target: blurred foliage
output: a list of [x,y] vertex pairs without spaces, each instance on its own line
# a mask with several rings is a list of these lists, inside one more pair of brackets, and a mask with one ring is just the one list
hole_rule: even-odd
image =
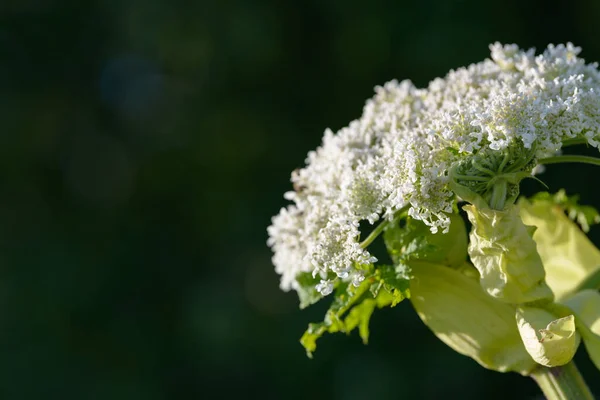
[[[534,383],[517,375],[492,373],[445,347],[422,325],[408,303],[374,313],[369,346],[364,346],[356,333],[323,338],[314,360],[309,360],[298,341],[308,322],[319,319],[328,305],[319,304],[300,312],[295,294],[280,292],[265,241],[270,218],[285,203],[281,194],[290,188],[289,173],[302,165],[307,152],[318,145],[324,128],[338,129],[358,116],[373,87],[393,78],[409,78],[421,86],[451,69],[485,58],[491,41],[515,42],[524,47],[571,41],[583,47],[586,60],[600,60],[600,42],[596,41],[600,2],[514,1],[500,2],[426,0],[420,2],[315,0],[284,2],[261,0],[188,1],[178,0],[3,0],[0,5],[0,395],[4,399],[179,399],[259,397],[263,399],[432,399],[454,394],[464,398],[496,398],[500,393],[524,399],[538,395]],[[600,205],[598,186],[589,184],[599,170],[585,166],[550,166],[543,179],[553,190],[565,185],[568,193],[579,193],[585,204]],[[595,373],[583,354],[580,364],[585,373]],[[525,183],[525,193],[541,189],[534,183]],[[590,380],[600,394],[599,380]]]

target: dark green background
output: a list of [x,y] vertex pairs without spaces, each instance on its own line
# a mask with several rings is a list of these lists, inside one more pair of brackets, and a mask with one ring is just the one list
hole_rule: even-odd
[[[449,70],[485,59],[491,42],[515,42],[524,47],[571,41],[583,47],[586,60],[600,60],[599,2],[528,1],[269,1],[97,0],[93,1],[3,0],[0,6],[0,397],[4,399],[383,399],[492,398],[534,399],[538,390],[528,378],[488,371],[444,346],[418,320],[408,302],[374,314],[371,343],[363,347],[357,335],[325,337],[312,361],[307,359],[298,340],[308,322],[321,319],[325,304],[300,312],[294,294],[280,292],[266,243],[266,226],[284,203],[282,194],[290,188],[289,175],[320,142],[324,128],[339,129],[358,116],[373,87],[394,78],[411,79],[420,87]],[[552,166],[543,178],[553,190],[564,186],[598,207],[597,168]],[[581,367],[600,394],[600,380],[584,353],[577,356]],[[525,191],[540,190],[536,183],[527,183]]]

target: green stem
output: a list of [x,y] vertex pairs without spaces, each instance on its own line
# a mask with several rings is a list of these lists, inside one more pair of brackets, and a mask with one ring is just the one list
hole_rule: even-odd
[[477,176],[472,176],[457,174],[453,174],[453,177],[456,179],[465,180],[476,181],[487,182],[491,179],[489,178]]
[[596,165],[600,165],[600,158],[578,155],[564,155],[558,156],[550,157],[538,160],[538,164],[547,164],[568,163],[582,163]]
[[384,220],[369,234],[365,240],[360,243],[360,247],[364,249],[370,245],[385,229],[390,223],[392,221],[386,220]]
[[583,144],[587,144],[588,142],[587,138],[575,138],[571,139],[567,139],[562,142],[562,147],[570,146],[575,145]]
[[495,210],[503,210],[506,198],[507,192],[507,183],[505,179],[501,179],[494,184],[492,191],[492,195],[489,203],[490,207]]
[[531,376],[536,382],[548,400],[595,400],[592,394],[576,366],[573,360],[567,364],[563,366],[550,368],[540,366],[531,373]]
[[360,247],[364,249],[370,245],[391,223],[396,223],[406,212],[409,208],[409,206],[405,206],[396,212],[392,221],[386,220],[383,221],[378,225],[375,228],[365,239],[365,240],[360,243]]
[[487,174],[491,176],[495,176],[496,174],[497,173],[493,171],[480,165],[476,162],[474,161],[472,164],[472,166],[481,172]]

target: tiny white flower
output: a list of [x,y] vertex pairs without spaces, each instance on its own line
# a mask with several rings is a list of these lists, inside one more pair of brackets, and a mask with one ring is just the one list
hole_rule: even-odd
[[357,271],[353,276],[352,282],[353,286],[358,287],[359,287],[362,282],[364,281],[365,277],[362,271]]
[[458,163],[486,151],[503,152],[517,146],[534,151],[537,159],[558,153],[565,139],[584,138],[590,146],[600,147],[600,75],[597,64],[587,64],[578,56],[580,49],[571,44],[550,46],[536,57],[534,50],[520,50],[517,45],[490,45],[491,59],[451,71],[443,78],[435,78],[426,89],[418,89],[409,81],[392,81],[375,88],[375,96],[366,102],[361,117],[335,133],[327,128],[320,147],[308,153],[306,167],[292,173],[293,190],[284,196],[295,204],[281,210],[268,230],[275,268],[281,276],[281,286],[283,290],[297,289],[296,275],[307,272],[325,279],[331,273],[343,280],[354,279],[357,266],[376,262],[373,256],[360,246],[362,224],[373,224],[381,218],[392,219],[396,211],[408,206],[410,216],[430,226],[432,232],[447,231],[450,221],[446,214],[451,211],[456,197],[450,187],[448,173]]
[[328,280],[321,280],[320,283],[315,286],[315,288],[321,295],[326,296],[332,293],[333,289],[333,282]]

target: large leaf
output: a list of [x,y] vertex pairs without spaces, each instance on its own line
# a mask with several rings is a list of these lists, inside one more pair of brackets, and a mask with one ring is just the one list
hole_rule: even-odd
[[[411,282],[411,302],[422,320],[440,340],[459,353],[470,357],[486,368],[502,372],[512,371],[527,375],[536,365],[525,349],[515,323],[515,307],[497,300],[487,294],[481,287],[477,279],[456,269],[432,263],[414,263],[412,270],[413,278]],[[471,266],[465,265],[464,269],[475,269]]]
[[565,190],[559,190],[557,193],[553,194],[546,192],[540,192],[530,198],[531,201],[536,202],[544,202],[554,204],[558,206],[565,211],[569,218],[579,224],[584,232],[588,232],[590,228],[590,225],[600,223],[600,213],[592,206],[579,204],[579,195],[567,196]]
[[546,271],[546,282],[551,288],[558,301],[576,291],[579,286],[600,272],[600,252],[575,223],[566,216],[562,207],[547,199],[538,199],[529,200],[523,199],[519,202],[521,218],[525,224],[537,227],[532,239],[537,243],[537,249]]
[[564,300],[564,304],[572,310],[576,317],[575,321],[577,328],[580,333],[589,356],[597,368],[600,370],[600,292],[588,289],[580,292]]

